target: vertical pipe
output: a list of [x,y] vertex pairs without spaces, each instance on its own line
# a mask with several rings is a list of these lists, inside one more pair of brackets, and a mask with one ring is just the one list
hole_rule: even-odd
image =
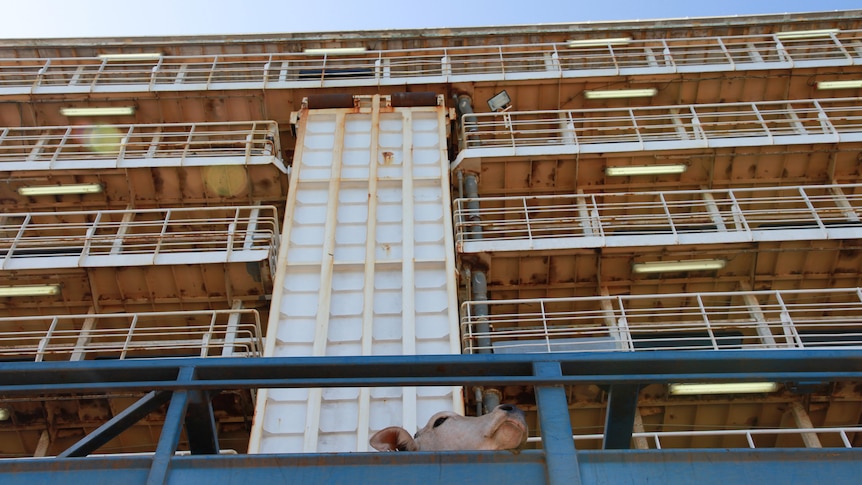
[[[465,178],[460,170],[458,174],[459,196],[468,198],[467,209],[467,221],[470,226],[469,239],[482,239],[479,211],[478,178],[476,174],[469,174]],[[481,303],[474,307],[477,318],[476,331],[479,335],[476,342],[479,353],[491,353],[490,325],[487,320],[489,310],[487,304]],[[464,128],[464,132],[477,132],[478,128],[473,117],[472,97],[466,95],[457,96],[457,110]],[[487,302],[487,283],[485,273],[477,270],[470,276],[473,301]],[[478,411],[489,412],[499,405],[502,395],[497,389],[486,389],[481,392],[481,404]],[[480,394],[477,389],[477,399]]]
[[497,389],[491,388],[484,390],[483,397],[482,401],[484,409],[484,413],[488,413],[492,411],[500,404],[502,397],[502,393]]
[[[492,353],[490,336],[491,328],[488,322],[489,309],[487,303],[479,303],[473,306],[476,319],[475,330],[478,335],[476,344],[478,348],[478,353]],[[471,280],[472,300],[476,302],[483,302],[487,301],[487,283],[485,273],[481,271],[473,271],[471,275]],[[481,404],[477,406],[481,414],[490,412],[500,404],[502,398],[502,394],[499,390],[492,388],[488,388],[481,391]],[[477,399],[480,393],[477,392]]]
[[469,239],[482,239],[482,229],[480,225],[478,190],[478,176],[474,174],[468,174],[465,178],[464,191],[465,195],[468,200],[467,207],[467,219],[470,229]]
[[476,401],[476,415],[481,416],[484,412],[484,406],[483,408],[484,403],[483,388],[481,387],[474,387],[474,397]]
[[472,300],[477,303],[474,307],[474,313],[476,317],[476,323],[475,330],[478,335],[477,340],[478,353],[491,353],[490,325],[488,322],[489,309],[487,303],[483,303],[487,300],[487,283],[485,273],[481,271],[473,271],[471,278]]
[[461,120],[465,127],[465,131],[473,132],[478,131],[478,127],[476,124],[476,120],[474,116],[469,116],[474,113],[472,105],[472,98],[468,95],[462,95],[457,97],[457,111]]

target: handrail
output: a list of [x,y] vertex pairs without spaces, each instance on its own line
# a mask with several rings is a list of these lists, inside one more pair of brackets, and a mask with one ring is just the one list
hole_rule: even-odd
[[17,213],[6,213],[0,227],[0,269],[14,269],[48,267],[131,266],[157,264],[188,264],[218,261],[259,261],[272,259],[278,250],[280,233],[277,209],[273,206],[232,206],[228,207],[185,207],[181,208]]
[[243,122],[174,123],[154,124],[42,126],[4,128],[0,141],[0,170],[50,170],[60,168],[81,168],[179,166],[274,164],[282,171],[287,172],[281,157],[278,124],[273,121],[247,121]]
[[[11,362],[0,366],[0,394],[43,399],[45,395],[143,391],[151,396],[171,395],[160,434],[177,438],[160,440],[152,457],[93,456],[72,458],[55,457],[0,460],[0,475],[5,481],[23,485],[57,477],[72,483],[92,482],[95,470],[107,477],[134,484],[155,476],[153,483],[200,481],[216,483],[236,474],[269,482],[283,480],[287,469],[308,477],[324,477],[330,482],[355,482],[358,476],[375,483],[403,482],[408,474],[410,483],[456,483],[466,473],[490,477],[497,483],[572,483],[573,477],[610,477],[613,483],[641,483],[646,478],[657,483],[697,483],[712,485],[727,484],[727,476],[755,476],[759,481],[774,480],[784,483],[804,477],[826,477],[835,482],[851,482],[858,477],[859,448],[740,450],[725,449],[651,450],[576,450],[572,440],[570,411],[563,386],[579,383],[601,386],[679,382],[729,382],[768,378],[780,382],[813,382],[858,381],[862,376],[862,352],[858,350],[741,351],[735,355],[718,352],[649,352],[624,354],[476,355],[277,357],[254,359],[145,359],[68,362]],[[175,457],[181,431],[189,426],[185,411],[190,408],[189,394],[208,390],[273,388],[294,389],[352,387],[452,386],[531,385],[536,394],[538,430],[542,435],[542,450],[527,449],[517,455],[503,452],[388,453],[240,454],[227,457],[207,455]],[[96,431],[84,438],[100,439],[129,427],[131,419],[116,419],[108,431]],[[620,423],[607,419],[604,433],[618,433]],[[209,425],[200,435],[217,439],[215,428]],[[137,410],[153,402],[145,397],[137,402]]]
[[[759,436],[816,435],[836,435],[842,444],[835,447],[854,448],[848,433],[862,433],[862,427],[852,426],[844,427],[792,428],[723,429],[703,430],[677,431],[639,432],[632,433],[632,438],[647,438],[651,440],[654,449],[669,449],[674,447],[663,445],[661,438],[735,437],[743,437],[747,447],[751,449],[761,449],[765,447],[758,447],[755,438]],[[604,439],[604,434],[595,434],[572,435],[575,442],[600,441]],[[541,442],[541,437],[530,437],[527,442]],[[723,443],[721,448],[734,448],[734,446]]]
[[[862,288],[842,288],[837,289],[785,290],[602,296],[593,297],[468,301],[461,305],[462,346],[465,353],[489,352],[506,353],[586,352],[664,350],[711,350],[837,348],[862,348]],[[488,314],[476,311],[477,306],[487,306]],[[618,331],[625,324],[626,332]]]
[[727,103],[570,110],[510,111],[499,113],[474,113],[461,123],[461,151],[455,165],[465,158],[510,155],[516,150],[527,148],[537,151],[576,153],[678,148],[700,148],[730,146],[767,145],[851,141],[862,139],[862,98],[830,98],[744,103]]
[[862,63],[862,56],[856,46],[862,37],[861,30],[843,30],[819,39],[779,39],[773,34],[688,38],[633,40],[621,45],[569,46],[566,42],[387,50],[335,56],[285,52],[262,54],[227,54],[159,57],[150,61],[114,61],[97,57],[0,58],[0,94],[119,91],[176,91],[194,89],[241,89],[381,85],[482,80],[529,79],[593,76],[610,73],[623,75],[745,70],[799,67],[856,65]]
[[263,351],[263,335],[259,313],[252,309],[94,314],[10,317],[0,318],[0,358],[6,359],[43,361],[54,360],[82,360],[97,358],[123,359],[165,357],[260,357]]
[[660,191],[469,198],[455,199],[453,212],[456,246],[462,253],[494,250],[541,249],[542,245],[558,247],[604,247],[612,240],[629,241],[631,245],[706,244],[784,239],[856,238],[862,236],[862,184],[836,184],[832,185],[792,186],[676,191]]

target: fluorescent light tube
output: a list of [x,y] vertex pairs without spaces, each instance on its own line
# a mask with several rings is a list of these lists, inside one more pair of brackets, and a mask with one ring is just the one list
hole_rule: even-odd
[[682,272],[691,271],[717,270],[723,268],[727,262],[723,260],[690,260],[686,261],[662,261],[639,263],[633,265],[633,272],[638,273]]
[[23,285],[19,286],[0,286],[0,297],[31,296],[43,296],[56,295],[59,291],[59,285]]
[[775,37],[780,40],[795,39],[803,39],[823,37],[827,37],[835,33],[840,32],[840,29],[820,29],[816,30],[792,31],[774,33]]
[[135,111],[135,107],[131,106],[125,106],[123,107],[103,107],[81,108],[61,108],[61,115],[72,117],[79,116],[117,116],[132,115]]
[[634,89],[612,90],[585,90],[584,93],[585,98],[590,99],[603,99],[626,98],[649,97],[653,96],[657,93],[657,89],[653,88],[646,89]]
[[18,194],[25,196],[55,195],[76,194],[84,194],[99,193],[103,191],[103,185],[96,183],[90,184],[79,184],[57,185],[33,186],[18,187]]
[[632,39],[629,37],[621,37],[617,38],[595,39],[568,40],[566,43],[567,47],[572,48],[601,47],[612,45],[625,45],[630,43]]
[[844,81],[825,81],[817,82],[817,89],[843,89],[862,88],[862,80],[846,80]]
[[367,49],[364,47],[347,47],[343,48],[314,48],[304,49],[304,54],[323,55],[343,55],[360,54],[366,52]]
[[629,176],[648,175],[675,174],[684,173],[687,169],[687,165],[683,164],[669,164],[665,165],[626,166],[611,167],[607,167],[605,171],[606,175],[611,176]]
[[162,53],[128,53],[106,54],[100,54],[98,57],[106,61],[143,61],[158,60],[162,58]]
[[691,395],[714,394],[732,394],[755,393],[766,393],[775,392],[780,389],[780,384],[773,382],[739,382],[735,383],[681,383],[669,384],[669,393],[672,395]]

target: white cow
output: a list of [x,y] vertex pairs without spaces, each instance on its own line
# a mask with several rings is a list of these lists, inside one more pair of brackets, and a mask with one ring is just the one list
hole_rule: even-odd
[[458,450],[510,450],[517,454],[526,441],[528,434],[523,411],[512,405],[504,404],[498,406],[490,413],[477,417],[469,417],[450,412],[439,412],[432,416],[427,425],[418,431],[413,437],[403,428],[396,426],[388,427],[377,432],[370,439],[371,446],[380,451],[435,451]]

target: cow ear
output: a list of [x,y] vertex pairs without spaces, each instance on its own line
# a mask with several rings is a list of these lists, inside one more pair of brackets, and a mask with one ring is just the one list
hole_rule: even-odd
[[370,438],[370,445],[378,451],[415,451],[418,449],[413,438],[405,429],[396,426],[392,426],[379,431]]

